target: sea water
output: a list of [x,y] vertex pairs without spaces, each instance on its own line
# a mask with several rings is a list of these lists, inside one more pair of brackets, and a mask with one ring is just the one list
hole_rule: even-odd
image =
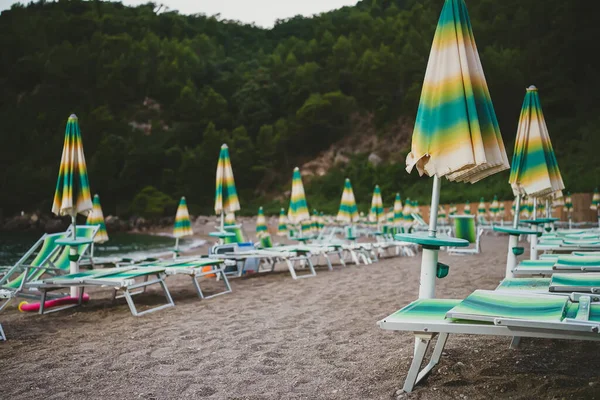
[[[175,244],[175,239],[167,235],[155,235],[132,233],[114,233],[109,236],[109,242],[94,245],[94,258],[97,263],[112,261],[127,258],[138,260],[149,257],[163,257],[171,254]],[[0,236],[0,266],[10,266],[20,259],[25,252],[42,236],[38,233],[2,232]],[[198,248],[204,245],[206,241],[196,238],[185,238],[180,240],[179,249],[183,252]]]

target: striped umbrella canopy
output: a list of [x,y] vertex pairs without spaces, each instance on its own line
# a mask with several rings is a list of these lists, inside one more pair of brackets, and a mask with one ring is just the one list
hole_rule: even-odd
[[278,224],[277,235],[280,236],[286,236],[288,232],[287,220],[287,216],[284,208],[281,208],[280,211]]
[[233,212],[229,212],[225,214],[224,222],[224,226],[231,226],[236,225],[235,213]]
[[499,211],[499,204],[498,200],[497,195],[494,195],[494,197],[489,209],[490,213],[491,216],[495,218],[498,215]]
[[99,229],[94,237],[94,243],[103,243],[109,240],[105,224],[103,213],[100,202],[99,196],[97,193],[93,198],[93,207],[92,211],[88,214],[86,224],[89,225],[99,225]]
[[458,209],[456,205],[454,204],[450,204],[449,211],[449,215],[456,215],[458,211]]
[[318,226],[319,230],[321,230],[325,227],[325,223],[326,219],[323,211],[321,211],[320,213],[319,211],[318,222]]
[[393,219],[392,223],[394,224],[398,224],[402,222],[404,218],[403,213],[403,207],[400,194],[398,193],[397,193],[394,201],[393,210]]
[[498,212],[501,219],[504,219],[505,215],[505,206],[504,201],[500,201],[502,202],[499,202],[499,207]]
[[380,187],[376,185],[373,193],[371,205],[369,213],[369,220],[372,222],[382,222],[385,220],[385,216],[382,199]]
[[466,215],[470,215],[471,213],[470,201],[468,199],[465,203],[463,210],[464,214]]
[[574,209],[572,201],[570,192],[567,192],[567,196],[564,199],[564,211],[571,213],[573,210]]
[[480,200],[477,211],[477,215],[482,217],[486,215],[486,204],[483,197],[481,197]]
[[542,197],[564,189],[564,185],[550,139],[542,110],[537,88],[533,85],[526,89],[525,99],[522,106],[515,144],[509,181],[515,195],[538,197]]
[[80,130],[77,116],[73,113],[68,119],[65,132],[64,143],[62,155],[52,208],[52,212],[57,215],[67,215],[71,216],[74,227],[76,214],[88,215],[93,209],[93,205],[89,187],[89,183]]
[[357,221],[359,217],[358,210],[350,179],[346,178],[343,191],[339,209],[336,220],[343,222],[350,223]]
[[305,193],[299,168],[297,166],[293,172],[292,185],[291,198],[288,213],[288,218],[290,222],[296,224],[302,221],[310,219]]
[[216,183],[215,204],[214,208],[216,214],[226,214],[230,212],[234,212],[240,210],[240,206],[235,184],[228,148],[227,144],[222,144],[217,166],[216,177]]
[[430,176],[445,177],[451,181],[464,182],[476,182],[492,174],[509,168],[508,160],[476,46],[467,9],[463,0],[446,0],[438,22],[426,71],[412,139],[411,151],[406,160],[408,173],[416,166],[419,173]]
[[522,208],[521,212],[521,216],[525,219],[527,219],[531,217],[533,212],[533,199],[530,197],[528,197],[523,207],[520,208]]
[[418,201],[415,200],[412,204],[412,209],[414,213],[420,216],[422,216],[422,215]]
[[598,188],[595,188],[594,190],[591,204],[590,209],[594,210],[598,210],[599,209],[600,201],[600,193],[598,190]]
[[185,197],[181,197],[181,199],[176,213],[175,220],[174,229],[173,233],[175,238],[180,238],[186,236],[193,235],[193,231],[191,226],[191,222]]
[[315,209],[313,209],[311,219],[312,232],[315,234],[318,234],[320,230],[319,225],[319,212]]
[[266,219],[264,215],[263,206],[259,207],[258,212],[256,223],[256,229],[257,237],[260,238],[264,237],[264,236],[268,235],[268,231],[266,221]]
[[386,217],[386,222],[390,224],[393,224],[394,220],[394,215],[393,206],[387,208]]

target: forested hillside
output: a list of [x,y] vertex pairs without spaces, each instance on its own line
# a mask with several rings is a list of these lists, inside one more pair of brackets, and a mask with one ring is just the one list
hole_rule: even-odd
[[[293,166],[303,164],[356,130],[356,121],[370,120],[372,134],[385,140],[392,134],[410,135],[411,130],[397,131],[398,125],[414,118],[432,38],[443,0],[368,0],[311,18],[298,17],[279,22],[270,30],[202,15],[187,16],[172,12],[160,12],[154,3],[134,8],[102,1],[61,0],[14,7],[0,14],[0,111],[1,131],[0,208],[6,216],[21,210],[50,210],[67,117],[73,112],[79,116],[92,190],[100,194],[106,214],[139,214],[150,216],[172,211],[173,199],[185,194],[193,212],[211,212],[215,170],[220,143],[228,143],[243,210],[252,214],[259,202],[275,207],[277,196],[287,190]],[[519,112],[526,86],[536,84],[566,184],[571,191],[591,191],[599,182],[598,148],[600,64],[595,53],[600,32],[600,2],[584,0],[467,0],[477,44],[503,136],[511,156]],[[409,151],[407,146],[400,156],[373,167],[367,160],[368,154],[356,154],[307,185],[309,205],[332,212],[340,198],[344,176],[352,177],[358,200],[365,206],[374,183],[380,183],[387,206],[394,192],[426,202],[431,181],[404,173],[403,156]],[[511,197],[506,173],[473,185],[443,184],[443,201],[477,200],[479,195]]]

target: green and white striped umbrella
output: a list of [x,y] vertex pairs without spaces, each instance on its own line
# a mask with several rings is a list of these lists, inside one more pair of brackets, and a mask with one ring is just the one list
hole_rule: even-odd
[[486,204],[483,197],[481,197],[480,200],[478,207],[477,214],[477,216],[481,217],[485,217],[486,213]]
[[93,207],[81,135],[77,116],[73,113],[68,119],[65,133],[63,150],[52,208],[52,212],[57,215],[70,215],[74,224],[76,214],[88,215],[92,211]]
[[452,203],[449,208],[449,215],[456,215],[458,211],[458,209],[456,205]]
[[99,225],[99,229],[94,237],[94,243],[103,243],[109,240],[105,224],[103,213],[100,202],[98,194],[93,196],[93,207],[92,211],[88,214],[86,224],[91,226],[95,225]]
[[216,214],[226,214],[230,212],[234,212],[240,210],[240,206],[235,184],[228,148],[227,144],[223,144],[221,147],[216,174],[216,183],[215,204],[214,208]]
[[341,222],[352,223],[358,221],[359,216],[355,198],[352,187],[350,179],[346,178],[345,182],[339,209],[336,219]]
[[318,222],[318,226],[319,230],[320,230],[324,229],[325,225],[325,216],[323,211],[321,211],[320,213],[319,211]]
[[502,220],[504,219],[505,215],[505,206],[504,201],[501,201],[499,204],[499,215]]
[[495,194],[492,202],[490,206],[490,215],[494,218],[498,215],[499,211],[499,204],[497,196]]
[[594,210],[598,210],[599,209],[600,201],[600,194],[597,187],[594,190],[591,204],[590,209]]
[[447,216],[445,209],[442,205],[439,205],[438,210],[438,219],[443,220],[445,220]]
[[291,223],[296,224],[310,219],[305,193],[300,171],[298,167],[296,167],[293,172],[292,185],[291,198],[288,213],[288,218]]
[[413,219],[411,214],[412,212],[411,202],[410,198],[407,198],[404,205],[403,212],[403,217],[405,222],[411,222]]
[[564,185],[550,139],[542,110],[537,88],[533,85],[526,89],[526,93],[521,111],[515,144],[509,181],[515,195],[534,197],[543,197],[564,189]]
[[470,215],[471,213],[470,201],[468,200],[467,200],[464,206],[463,211],[465,215]]
[[474,183],[490,175],[509,168],[508,160],[476,46],[467,9],[463,0],[446,0],[439,19],[432,46],[426,71],[412,139],[411,151],[406,160],[407,169],[409,173],[415,166],[421,175],[444,177],[452,181]]
[[574,209],[572,201],[570,192],[567,192],[567,196],[564,199],[564,211],[571,213],[573,210]]
[[371,205],[369,213],[369,220],[372,222],[385,222],[385,216],[382,199],[380,187],[376,185],[373,193]]
[[319,224],[320,226],[319,219],[319,214],[317,210],[315,209],[314,208],[312,214],[311,218],[311,222],[312,230],[313,234],[317,235],[320,231]]
[[278,225],[277,235],[280,236],[286,236],[288,232],[287,219],[286,213],[284,208],[281,208],[280,211]]
[[415,200],[412,204],[412,211],[416,214],[422,217],[422,215],[418,201]]
[[386,217],[386,222],[390,224],[393,224],[394,222],[394,211],[393,206],[387,208]]
[[400,194],[398,193],[397,192],[395,199],[393,207],[393,224],[400,224],[403,220],[404,219],[403,212],[403,207]]
[[174,228],[174,237],[177,238],[193,235],[193,231],[191,225],[189,214],[185,197],[181,197],[181,198],[176,214]]
[[268,235],[268,230],[266,222],[266,219],[264,215],[263,206],[259,207],[257,219],[256,224],[256,230],[257,236],[259,239],[267,235]]

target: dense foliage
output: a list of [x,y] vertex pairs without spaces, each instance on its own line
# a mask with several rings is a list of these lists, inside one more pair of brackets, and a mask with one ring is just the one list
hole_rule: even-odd
[[[0,116],[2,123],[0,186],[3,192],[1,207],[6,216],[20,210],[50,209],[67,117],[73,112],[79,115],[92,189],[102,197],[105,213],[158,215],[185,194],[193,212],[210,212],[214,188],[214,174],[220,143],[228,142],[243,209],[250,213],[271,194],[287,191],[292,170],[352,131],[351,115],[373,114],[377,132],[382,134],[400,117],[414,118],[431,42],[443,0],[362,0],[355,5],[310,18],[298,17],[279,22],[270,30],[202,15],[185,16],[172,12],[158,12],[155,3],[132,8],[114,2],[61,0],[14,7],[0,15]],[[592,52],[600,35],[599,3],[586,0],[468,0],[468,5],[481,58],[505,141],[510,155],[525,86],[537,84],[566,185],[573,191],[590,191],[599,181],[600,168],[594,156],[600,147],[598,112],[599,62]],[[333,211],[339,201],[345,176],[351,176],[359,201],[366,203],[375,182],[381,184],[386,204],[392,200],[392,191],[427,202],[431,181],[406,174],[401,164],[385,163],[374,168],[361,156],[313,181],[308,188],[310,206]],[[443,200],[456,201],[494,195],[511,196],[505,173],[473,186],[444,184]]]

